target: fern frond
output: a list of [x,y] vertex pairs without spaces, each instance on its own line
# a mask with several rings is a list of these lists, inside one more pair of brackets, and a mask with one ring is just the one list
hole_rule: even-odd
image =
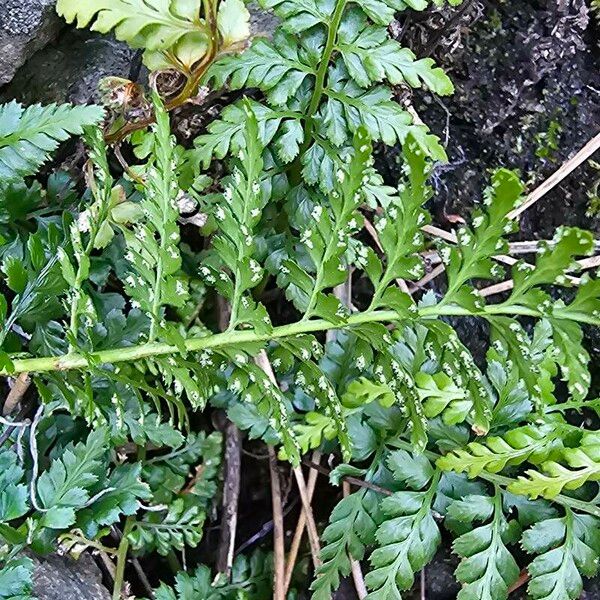
[[414,573],[424,567],[433,557],[441,541],[441,535],[432,513],[432,505],[441,473],[437,471],[428,478],[424,478],[426,488],[422,491],[404,491],[398,492],[380,502],[384,519],[377,529],[376,536],[379,547],[374,550],[369,558],[372,569],[365,577],[365,583],[370,591],[366,598],[371,600],[401,599],[401,591],[410,589],[414,582]]
[[438,460],[436,464],[442,469],[468,473],[470,477],[475,477],[486,471],[492,473],[498,473],[508,466],[519,465],[526,461],[536,465],[542,463],[552,456],[556,456],[562,448],[562,431],[555,423],[538,426],[529,425],[509,431],[500,437],[494,436],[487,438],[483,443],[471,442],[465,449],[459,448]]
[[514,558],[505,545],[517,540],[520,534],[520,527],[516,521],[507,521],[503,513],[501,490],[497,489],[493,498],[472,496],[456,502],[450,506],[449,513],[453,519],[471,524],[475,521],[483,521],[488,523],[465,533],[456,539],[453,544],[453,549],[462,559],[456,571],[456,578],[464,584],[458,595],[458,600],[505,600],[508,596],[508,589],[518,578],[520,570]]
[[188,296],[186,281],[177,275],[181,265],[181,256],[178,245],[180,235],[178,223],[177,199],[180,192],[176,177],[174,145],[171,135],[168,116],[158,95],[154,94],[156,117],[152,161],[148,165],[143,199],[141,205],[145,220],[134,225],[133,231],[123,228],[128,251],[125,257],[131,265],[132,271],[125,279],[127,293],[134,301],[134,305],[151,318],[149,340],[155,340],[160,333],[167,334],[167,325],[164,319],[164,306],[182,306]]
[[58,147],[59,143],[66,140],[72,135],[80,135],[85,127],[95,125],[101,121],[104,113],[100,106],[73,106],[68,104],[43,106],[38,104],[25,108],[19,103],[13,101],[7,104],[0,105],[0,180],[3,185],[18,182],[23,178],[33,175],[50,158],[50,153]]
[[366,546],[373,542],[376,529],[376,524],[373,517],[377,499],[372,492],[362,489],[344,498],[337,504],[330,517],[330,521],[322,535],[324,543],[320,557],[323,563],[317,570],[316,578],[311,587],[313,591],[312,600],[330,600],[331,592],[339,587],[340,576],[347,576],[351,570],[350,559],[361,560],[364,555]]
[[542,472],[528,469],[526,477],[521,477],[508,487],[512,493],[527,495],[532,498],[543,497],[550,499],[554,498],[564,490],[573,490],[581,487],[588,482],[600,481],[600,436],[596,433],[590,432],[584,434],[578,447],[574,448],[564,448],[556,459],[544,461],[541,465]]
[[545,520],[534,525],[524,532],[521,544],[528,553],[539,555],[529,564],[528,569],[531,579],[528,585],[529,596],[535,600],[574,600],[580,597],[583,588],[582,575],[590,577],[597,575],[600,551],[599,519],[586,515],[579,515],[566,507],[564,517]]

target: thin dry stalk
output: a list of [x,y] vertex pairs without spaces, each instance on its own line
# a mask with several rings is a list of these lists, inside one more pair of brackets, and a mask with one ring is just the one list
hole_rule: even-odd
[[314,567],[317,568],[321,565],[320,552],[320,546],[319,537],[309,495],[305,481],[303,472],[300,466],[293,468],[300,495],[306,520],[306,524],[311,552],[312,559]]
[[241,455],[242,439],[240,429],[233,423],[228,421],[225,431],[225,475],[222,504],[223,508],[219,543],[217,551],[216,569],[221,573],[225,573],[229,579],[233,563],[237,524],[241,471]]
[[416,291],[431,281],[444,272],[445,268],[443,264],[439,264],[429,273],[415,283],[411,285],[410,290],[412,292]]
[[[295,478],[298,486],[302,504],[305,514],[306,512],[307,528],[313,562],[316,567],[320,565],[320,546],[318,533],[302,469],[298,466],[293,469]],[[271,365],[264,349],[256,357],[256,363],[263,371],[274,385],[278,385]]]
[[[222,501],[223,511],[216,563],[217,570],[221,573],[225,573],[229,579],[233,563],[237,525],[239,497],[240,491],[242,435],[239,429],[233,422],[227,422],[225,429],[225,476]],[[227,301],[220,297],[217,302],[219,328],[222,332],[227,328],[230,317],[230,307]]]
[[[367,597],[368,593],[365,583],[360,563],[358,560],[351,558],[350,560],[352,577],[357,595],[360,600],[362,600]],[[343,494],[345,498],[350,495],[350,484],[345,480],[342,484]]]
[[[303,508],[299,517],[288,556],[286,565],[285,582],[285,590],[288,591],[291,581],[300,546],[306,525],[306,514]],[[318,475],[318,471],[314,470],[310,470],[308,480],[308,491],[309,499],[312,501]],[[321,457],[321,453],[317,450],[312,453],[312,463],[319,464]]]
[[531,193],[528,196],[525,202],[508,215],[510,219],[514,219],[520,216],[526,210],[551,190],[562,181],[578,167],[594,154],[600,147],[600,133],[593,138],[578,152],[570,159],[563,163],[559,169]]
[[273,516],[274,548],[274,570],[273,593],[273,600],[285,600],[285,555],[283,515],[281,495],[281,490],[276,451],[272,446],[268,446],[270,476],[271,478],[271,489]]
[[31,383],[31,379],[29,373],[23,372],[16,379],[5,400],[2,412],[3,416],[7,416],[13,413],[29,388]]
[[[486,297],[507,291],[514,287],[514,281],[511,279],[484,288],[479,291],[481,296]],[[600,265],[600,255],[599,255],[576,261],[580,268],[584,270],[594,268]],[[569,281],[576,286],[582,283],[582,279],[572,276],[568,276]]]

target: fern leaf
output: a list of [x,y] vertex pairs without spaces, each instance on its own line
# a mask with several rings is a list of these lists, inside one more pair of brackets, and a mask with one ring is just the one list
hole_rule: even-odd
[[393,85],[406,84],[414,88],[420,88],[423,84],[438,95],[448,95],[453,93],[453,86],[448,76],[439,67],[435,67],[433,59],[427,58],[417,60],[413,52],[407,48],[403,48],[397,41],[389,39],[386,30],[378,26],[368,25],[361,19],[349,17],[342,25],[339,36],[338,46],[349,74],[360,87],[367,87],[373,83],[380,82],[385,79]]
[[446,161],[445,152],[436,137],[429,134],[427,127],[414,124],[411,115],[399,105],[391,100],[391,90],[382,86],[375,87],[366,91],[346,79],[344,71],[338,68],[330,72],[331,79],[329,87],[324,90],[327,98],[319,113],[319,133],[337,147],[348,142],[348,132],[355,132],[363,126],[374,141],[382,141],[389,146],[399,142],[404,143],[410,133],[422,151],[436,160]]
[[11,520],[16,519],[24,515],[29,510],[27,489],[23,481],[24,471],[17,463],[17,454],[11,451],[2,451],[0,454],[0,523],[5,523]]
[[147,552],[155,549],[159,554],[166,556],[172,549],[181,550],[186,546],[196,547],[202,538],[202,529],[205,518],[205,513],[191,496],[187,495],[172,502],[165,512],[155,512],[147,513],[143,519],[136,521],[132,530],[128,535],[133,548]]
[[361,560],[365,552],[365,547],[373,542],[376,526],[373,518],[377,499],[373,493],[362,489],[342,499],[335,507],[330,517],[330,521],[322,536],[324,544],[320,556],[323,564],[317,569],[316,579],[312,582],[313,600],[330,600],[331,592],[339,587],[340,576],[347,576],[351,570],[350,559]]
[[521,544],[528,553],[539,555],[529,564],[528,569],[531,579],[528,585],[529,596],[534,600],[574,600],[580,597],[583,587],[582,576],[591,577],[597,575],[600,551],[599,519],[586,515],[578,515],[566,507],[564,517],[540,521],[524,532]]
[[258,126],[256,118],[248,103],[245,107],[246,113],[246,123],[244,131],[244,147],[239,154],[239,163],[234,166],[232,176],[224,180],[223,202],[216,205],[214,210],[220,232],[213,243],[217,256],[223,267],[216,273],[207,266],[200,269],[204,273],[208,272],[210,279],[209,283],[213,282],[223,296],[229,300],[231,305],[231,314],[228,329],[231,330],[242,325],[249,325],[257,331],[268,332],[270,328],[270,321],[266,309],[252,298],[250,290],[258,285],[263,277],[263,269],[255,257],[256,249],[254,232],[261,218],[262,210],[269,199],[268,189],[261,183],[261,174],[263,167],[262,153],[263,148],[258,137]]
[[25,558],[13,559],[7,561],[0,569],[0,600],[36,600],[31,596],[32,588],[32,580],[34,569],[34,563],[30,558],[26,557]]
[[[236,155],[244,145],[245,110],[240,102],[229,106],[224,109],[219,120],[213,121],[207,128],[208,133],[199,136],[195,141],[194,161],[201,164],[206,168],[213,158],[223,159],[228,154]],[[262,143],[266,145],[273,141],[280,130],[290,134],[281,128],[284,124],[297,122],[301,115],[290,111],[277,111],[269,108],[257,102],[249,100],[250,107],[258,122],[259,135]],[[287,147],[279,147],[282,160],[287,163],[292,161],[294,157]],[[302,137],[295,140],[296,145],[302,141]]]
[[237,89],[256,87],[267,93],[267,101],[274,107],[283,105],[291,99],[309,75],[316,76],[314,68],[305,64],[300,57],[296,45],[296,40],[288,34],[279,31],[274,34],[273,43],[258,38],[242,55],[230,55],[216,62],[209,71],[207,78],[215,87],[222,87],[227,83],[230,88]]
[[532,498],[543,497],[550,499],[554,498],[564,490],[573,490],[581,487],[588,482],[600,481],[600,435],[594,432],[588,432],[582,437],[579,448],[564,448],[557,460],[548,460],[541,464],[542,472],[527,470],[527,477],[521,477],[509,486],[509,491],[518,494],[527,495]]
[[505,545],[515,541],[520,536],[520,528],[516,521],[507,522],[503,512],[501,491],[497,490],[494,498],[470,496],[451,505],[448,512],[451,518],[471,524],[475,521],[489,521],[489,523],[473,529],[457,538],[453,544],[453,549],[462,559],[456,571],[456,577],[464,585],[456,598],[459,600],[505,600],[508,596],[508,589],[518,578],[520,570],[515,560]]
[[506,244],[502,237],[513,230],[514,226],[507,218],[508,214],[520,200],[523,187],[516,174],[503,168],[493,175],[491,187],[486,190],[484,204],[489,207],[487,212],[477,211],[472,220],[473,228],[463,227],[457,233],[458,243],[456,247],[444,246],[439,253],[446,266],[449,288],[442,301],[443,304],[454,303],[475,310],[482,307],[482,302],[469,286],[464,285],[471,279],[488,279],[499,276],[502,272],[500,268],[492,262],[492,256],[504,252]]
[[47,470],[40,475],[37,484],[37,492],[42,510],[41,524],[46,527],[57,529],[66,528],[75,522],[75,511],[84,507],[90,499],[92,489],[99,480],[105,469],[104,463],[107,453],[107,430],[99,429],[90,433],[86,442],[67,447],[59,458],[55,459]]
[[83,128],[99,123],[103,117],[103,109],[97,106],[47,105],[49,106],[34,105],[26,108],[14,101],[0,106],[0,180],[3,185],[17,182],[24,178],[32,175],[49,159],[50,153],[58,147],[59,143],[66,140],[69,136],[83,134]]
[[381,508],[385,519],[377,530],[376,536],[379,546],[371,553],[370,562],[373,568],[365,577],[365,582],[369,590],[367,600],[379,600],[400,599],[402,590],[410,589],[414,582],[414,573],[424,567],[433,557],[441,541],[441,535],[431,510],[440,476],[439,471],[432,475],[427,488],[423,491],[404,491],[398,492],[382,501]]
[[482,443],[478,442],[470,442],[465,449],[459,448],[439,459],[436,464],[442,469],[448,471],[467,472],[470,477],[478,477],[482,472],[498,473],[508,466],[519,465],[526,461],[536,464],[540,464],[551,456],[556,455],[562,447],[561,439],[563,431],[555,425],[548,424],[535,427],[529,425],[508,431],[501,437],[491,436]]
[[404,160],[404,171],[406,179],[397,198],[387,207],[384,215],[375,224],[386,259],[385,270],[383,269],[379,260],[373,255],[367,256],[363,261],[365,270],[375,288],[370,308],[390,308],[388,304],[390,296],[388,291],[388,302],[383,298],[390,284],[396,279],[417,280],[423,275],[424,269],[421,257],[417,253],[422,246],[423,238],[420,230],[430,219],[429,213],[423,208],[432,193],[426,184],[429,168],[429,164],[424,154],[419,149],[415,141],[409,136],[402,149]]
[[265,9],[273,9],[276,15],[282,19],[282,25],[288,32],[293,34],[300,33],[316,25],[328,23],[330,16],[333,12],[335,7],[335,0],[327,0],[323,1],[315,0],[259,0],[259,2]]
[[134,301],[134,307],[139,308],[151,318],[149,340],[155,339],[160,331],[165,332],[164,306],[182,306],[188,296],[188,290],[184,279],[178,275],[181,264],[181,257],[178,245],[180,233],[177,221],[178,215],[176,200],[179,192],[174,165],[176,159],[169,126],[169,118],[157,94],[153,94],[156,110],[156,123],[153,158],[147,168],[146,190],[141,206],[145,217],[144,221],[135,225],[133,231],[123,228],[128,251],[126,257],[132,267],[132,273],[124,278],[128,294]]

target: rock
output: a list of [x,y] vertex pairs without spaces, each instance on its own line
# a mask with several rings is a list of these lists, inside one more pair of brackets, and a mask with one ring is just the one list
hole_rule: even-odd
[[9,86],[4,90],[3,99],[15,99],[27,104],[35,103],[70,102],[81,104],[98,99],[97,88],[99,80],[108,76],[136,79],[139,68],[138,53],[112,37],[93,33],[86,30],[75,30],[67,29],[57,41],[38,52],[21,68]]
[[266,11],[259,7],[257,3],[252,2],[248,7],[251,16],[250,23],[252,36],[271,38],[280,20],[270,11]]
[[0,5],[0,47],[2,51],[0,55],[0,86],[10,82],[17,70],[37,51],[44,47],[58,35],[63,22],[54,11],[55,0],[4,0]]
[[90,555],[84,552],[78,560],[56,554],[43,557],[30,554],[35,566],[33,581],[33,596],[39,600],[110,600],[110,595],[107,589],[102,585],[102,573]]

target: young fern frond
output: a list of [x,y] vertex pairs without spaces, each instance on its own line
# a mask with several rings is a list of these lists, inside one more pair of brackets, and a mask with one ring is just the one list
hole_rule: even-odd
[[564,448],[554,456],[554,460],[545,460],[540,465],[542,472],[530,470],[517,481],[510,485],[510,489],[513,493],[527,495],[532,498],[543,497],[551,499],[564,491],[578,489],[588,482],[595,482],[600,481],[600,435],[595,432],[589,432],[584,434],[578,447],[574,448]]
[[[249,36],[248,12],[241,0],[226,0],[202,4],[198,2],[183,3],[172,0],[161,1],[127,0],[86,0],[82,1],[68,0],[58,0],[57,11],[68,23],[76,22],[76,26],[80,28],[91,25],[91,30],[103,33],[114,31],[115,36],[135,48],[143,48],[145,52],[145,62],[151,69],[156,69],[174,66],[188,71],[211,51],[215,54],[212,26],[217,25],[223,49],[227,49],[244,40]],[[207,13],[200,14],[201,5],[210,9]]]
[[460,472],[467,472],[470,477],[476,477],[484,471],[491,473],[497,473],[509,466],[518,465],[526,461],[535,464],[541,464],[550,457],[558,455],[562,448],[562,441],[563,431],[554,424],[549,423],[539,426],[528,425],[506,432],[502,437],[494,436],[486,438],[483,443],[471,441],[465,449],[459,448],[439,459],[437,463],[440,468]]

